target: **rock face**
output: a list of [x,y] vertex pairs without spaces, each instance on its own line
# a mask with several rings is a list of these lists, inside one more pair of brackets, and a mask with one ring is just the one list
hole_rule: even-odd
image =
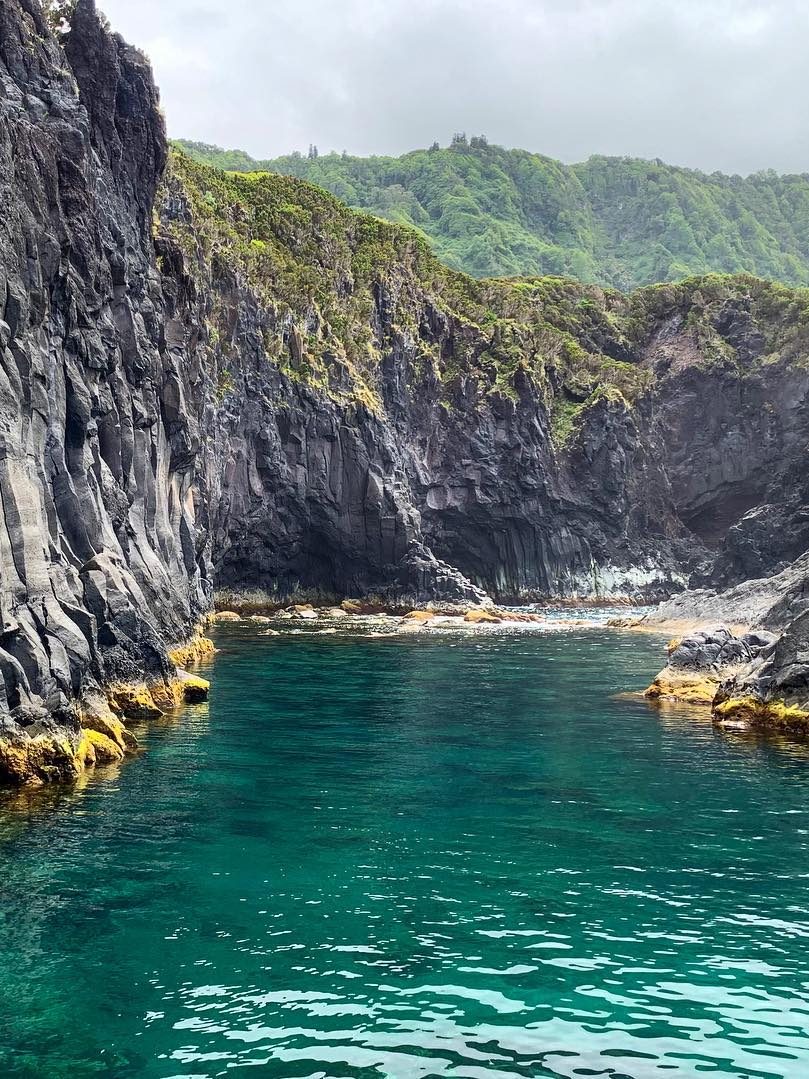
[[648,699],[655,700],[670,700],[691,704],[712,705],[723,682],[749,669],[752,664],[758,662],[774,645],[776,636],[762,632],[752,632],[737,636],[724,625],[693,632],[670,643],[668,663],[645,693]]
[[177,456],[163,402],[167,380],[161,293],[150,236],[152,203],[166,161],[166,141],[150,71],[144,58],[104,30],[90,4],[79,4],[64,52],[50,32],[35,0],[1,0],[0,5],[0,181],[3,216],[0,246],[0,736],[14,748],[15,766],[5,760],[5,772],[17,778],[70,774],[80,759],[81,715],[76,702],[108,683],[171,678],[165,644],[187,638],[212,592],[205,559],[198,558],[191,475]]
[[750,581],[721,593],[699,590],[687,593],[661,606],[648,622],[694,622],[720,613],[738,625],[760,627],[734,633],[726,627],[698,630],[672,643],[668,662],[647,692],[647,697],[711,705],[715,719],[722,725],[774,728],[801,733],[809,733],[809,555],[803,555],[781,572],[768,578]]
[[[807,530],[799,455],[806,441],[809,376],[801,360],[808,317],[790,292],[749,279],[709,279],[622,297],[560,280],[476,283],[441,268],[415,234],[352,213],[318,190],[283,178],[229,179],[169,156],[156,92],[146,59],[104,28],[91,0],[78,0],[67,35],[55,37],[37,0],[0,0],[0,560],[0,774],[17,779],[71,774],[88,759],[126,741],[114,723],[168,707],[184,693],[174,661],[211,605],[215,586],[288,597],[300,592],[478,603],[486,597],[665,595],[682,588],[689,574],[721,585],[777,570],[805,547]],[[797,481],[791,501],[777,496],[792,467]],[[770,543],[767,519],[775,504],[779,539]]]

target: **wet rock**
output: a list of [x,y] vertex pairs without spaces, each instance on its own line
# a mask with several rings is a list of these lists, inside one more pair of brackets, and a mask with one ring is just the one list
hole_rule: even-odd
[[[125,755],[125,750],[120,744],[107,735],[94,729],[87,729],[84,734],[84,742],[82,749],[85,755],[85,763],[110,763],[122,761]],[[88,761],[87,750],[88,744],[93,749]]]
[[647,698],[654,700],[669,700],[692,704],[712,705],[724,682],[754,661],[768,645],[768,635],[746,634],[744,638],[737,636],[724,625],[694,631],[681,639],[673,640],[669,646],[668,664],[657,676],[646,692]]
[[780,635],[763,632],[756,633],[757,653],[752,662],[726,679],[718,691],[714,708],[716,718],[721,722],[744,720],[752,726],[773,727],[805,733],[809,731],[809,610],[791,620]]
[[131,685],[121,684],[115,684],[108,689],[108,699],[112,710],[128,719],[143,720],[158,718],[164,714],[164,710],[156,702],[152,690],[144,683]]
[[309,620],[307,621],[317,620],[319,616],[317,611],[310,607],[296,607],[292,613],[292,617],[299,620]]
[[503,617],[483,608],[474,608],[467,611],[464,616],[464,622],[468,624],[474,624],[478,625],[485,624],[501,624],[503,621]]
[[208,699],[210,687],[210,682],[186,671],[182,670],[177,670],[177,678],[181,687],[184,701],[188,703],[198,703]]

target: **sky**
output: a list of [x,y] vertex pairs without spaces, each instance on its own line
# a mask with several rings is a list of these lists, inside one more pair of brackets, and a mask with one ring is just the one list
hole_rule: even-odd
[[438,141],[445,146],[455,131],[486,135],[490,142],[540,152],[572,163],[597,154],[657,157],[674,164],[744,174],[766,168],[809,173],[809,123],[807,119],[807,42],[809,38],[809,0],[96,0],[115,28],[152,58],[171,135],[209,142],[267,158],[317,145],[321,152],[345,150],[353,154],[397,154]]

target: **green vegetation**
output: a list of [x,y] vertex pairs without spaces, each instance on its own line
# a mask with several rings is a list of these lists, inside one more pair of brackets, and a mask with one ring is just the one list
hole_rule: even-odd
[[184,150],[198,160],[222,169],[244,172],[269,171],[305,179],[326,189],[351,206],[422,231],[445,264],[478,277],[558,274],[622,289],[709,273],[748,273],[793,284],[809,284],[809,175],[782,176],[770,171],[747,177],[706,174],[653,161],[600,157],[572,167],[536,154],[489,145],[485,139],[456,137],[449,148],[416,151],[398,158],[295,154],[268,161],[257,161],[241,151],[226,151],[202,143],[180,142]]
[[226,399],[240,370],[233,342],[233,278],[250,288],[262,307],[263,352],[292,379],[342,402],[378,412],[383,407],[382,361],[396,349],[406,350],[414,379],[431,385],[434,398],[451,414],[457,400],[467,409],[470,395],[494,395],[520,406],[530,386],[529,408],[539,396],[546,406],[557,446],[569,444],[592,408],[631,409],[671,364],[725,365],[741,374],[755,373],[763,363],[806,363],[809,337],[809,288],[794,289],[746,275],[704,275],[646,287],[629,294],[558,276],[476,279],[445,266],[433,253],[422,232],[352,210],[316,185],[278,174],[221,172],[174,150],[165,183],[189,211],[165,217],[157,226],[158,266],[171,267],[169,239],[182,248],[185,271],[198,279],[198,295],[214,298],[204,312],[206,343],[217,363],[217,396]]

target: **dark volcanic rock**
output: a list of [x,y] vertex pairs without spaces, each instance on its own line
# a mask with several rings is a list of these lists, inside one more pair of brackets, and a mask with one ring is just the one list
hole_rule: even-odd
[[809,733],[809,611],[794,619],[778,637],[770,640],[749,665],[722,684],[714,701],[714,713],[721,722],[740,722],[758,726],[782,728],[802,733]]
[[[219,588],[260,590],[280,598],[303,590],[414,601],[553,596],[661,596],[680,589],[690,571],[716,562],[705,578],[712,586],[771,572],[806,548],[804,477],[796,473],[796,497],[784,505],[776,490],[806,439],[806,370],[786,358],[756,366],[766,343],[750,304],[740,295],[713,304],[696,290],[653,292],[662,310],[638,313],[627,298],[622,331],[613,318],[616,297],[534,300],[532,354],[515,357],[509,295],[496,331],[487,331],[489,310],[461,320],[437,285],[421,282],[415,241],[375,276],[367,304],[355,285],[358,269],[332,249],[330,235],[313,219],[306,236],[318,265],[334,265],[329,288],[363,323],[363,349],[374,356],[373,393],[361,393],[347,358],[323,350],[321,382],[308,378],[309,338],[322,342],[323,309],[313,300],[293,312],[267,282],[250,282],[227,247],[196,231],[200,210],[175,172],[165,173],[168,145],[147,60],[102,25],[90,0],[79,0],[66,38],[55,40],[36,0],[0,0],[0,622],[0,773],[26,778],[70,774],[79,751],[81,708],[106,685],[172,676],[167,649],[189,637]],[[753,518],[761,503],[781,506],[782,543],[768,544],[766,517]],[[642,389],[631,402],[615,383],[599,384],[608,367]],[[552,430],[560,401],[577,415],[564,439]],[[701,312],[709,346],[691,327],[693,311]],[[229,222],[236,234],[244,207],[228,205]],[[345,245],[357,244],[363,226],[352,219]],[[280,206],[294,222],[300,208]]]
[[738,636],[725,626],[716,626],[692,632],[681,639],[670,642],[667,666],[660,672],[646,692],[647,697],[654,700],[671,700],[691,704],[712,705],[720,692],[721,683],[760,664],[772,650],[776,637],[762,631]]

